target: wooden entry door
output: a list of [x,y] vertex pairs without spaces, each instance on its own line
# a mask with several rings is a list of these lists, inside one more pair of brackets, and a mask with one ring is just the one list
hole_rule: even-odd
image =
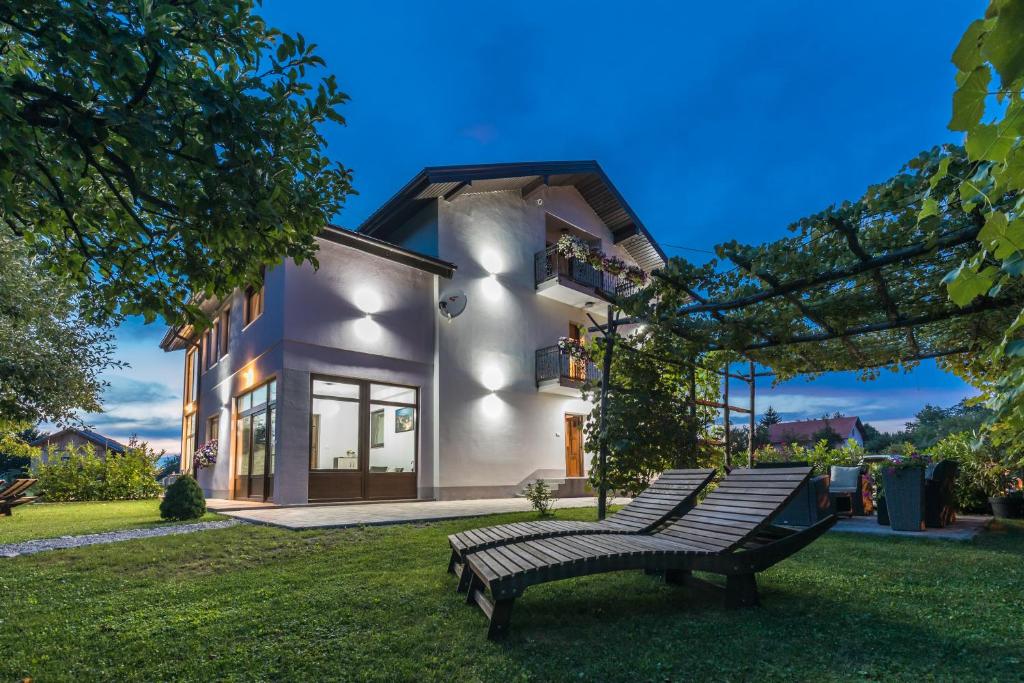
[[565,420],[566,477],[583,477],[583,416],[566,414]]

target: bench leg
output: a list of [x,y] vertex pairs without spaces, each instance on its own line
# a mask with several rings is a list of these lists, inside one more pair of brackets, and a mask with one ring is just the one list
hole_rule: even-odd
[[726,581],[726,606],[730,608],[749,607],[758,606],[759,600],[756,579],[754,573],[748,574],[728,575]]
[[501,599],[495,601],[493,607],[488,630],[488,639],[494,641],[504,638],[507,634],[511,616],[514,599]]
[[692,576],[692,572],[690,570],[682,569],[666,569],[664,575],[665,583],[671,585],[686,585]]

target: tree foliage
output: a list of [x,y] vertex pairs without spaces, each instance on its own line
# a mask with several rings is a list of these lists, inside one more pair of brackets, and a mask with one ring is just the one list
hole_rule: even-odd
[[38,257],[30,253],[23,243],[0,235],[0,347],[0,432],[43,421],[63,422],[72,421],[78,411],[95,412],[100,411],[100,396],[106,383],[101,379],[102,370],[121,365],[113,360],[114,342],[110,330],[90,324],[81,311],[81,297],[67,281],[43,268]]
[[[607,470],[607,489],[636,495],[648,486],[652,478],[667,469],[707,466],[721,457],[720,451],[710,442],[719,436],[713,426],[716,415],[715,409],[694,405],[689,394],[689,368],[691,363],[704,363],[708,368],[720,364],[713,359],[688,356],[685,344],[675,336],[653,327],[619,339],[614,347],[606,428],[609,451]],[[597,456],[601,446],[600,411],[595,409],[585,423],[586,450],[595,455],[590,468],[590,478],[596,489],[600,482],[601,470]],[[720,377],[712,372],[699,368],[694,371],[698,400],[719,401]],[[584,396],[598,405],[599,401],[599,385],[584,388]],[[592,354],[600,366],[603,344],[594,342]],[[663,359],[676,359],[667,364]]]
[[[949,175],[958,183],[958,195],[967,207],[983,217],[984,227],[979,235],[979,247],[950,272],[946,280],[950,298],[966,307],[982,296],[991,296],[1016,287],[1024,273],[1024,143],[1024,3],[1019,0],[992,0],[984,16],[970,24],[951,58],[958,70],[950,129],[965,132],[964,144],[971,172],[959,174],[942,164],[937,170],[933,182],[940,183]],[[1005,326],[1000,340],[986,353],[951,366],[960,375],[985,392],[988,406],[997,413],[993,438],[1000,443],[1019,442],[1024,436],[1024,310],[1018,305],[1018,315]]]
[[54,270],[90,293],[89,302],[100,319],[133,313],[179,322],[203,319],[191,295],[215,296],[259,280],[261,269],[287,258],[314,261],[315,237],[351,192],[349,171],[324,156],[320,123],[344,121],[337,108],[348,99],[331,76],[313,78],[323,61],[301,35],[291,36],[267,26],[254,12],[253,0],[211,0],[204,2],[97,0],[8,0],[0,11],[0,223],[47,257]]

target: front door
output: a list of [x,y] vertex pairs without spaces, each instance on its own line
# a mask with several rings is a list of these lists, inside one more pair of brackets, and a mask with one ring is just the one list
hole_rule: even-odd
[[566,477],[583,477],[583,416],[566,414],[565,419]]
[[236,442],[234,497],[238,499],[267,500],[272,496],[275,446],[276,398],[276,382],[272,382],[236,398]]

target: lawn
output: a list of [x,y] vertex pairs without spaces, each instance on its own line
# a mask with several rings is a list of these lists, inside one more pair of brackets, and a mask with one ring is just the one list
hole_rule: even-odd
[[[293,680],[419,680],[502,681],[527,680],[819,680],[877,679],[1018,680],[1024,672],[1024,525],[1000,526],[971,544],[831,534],[762,575],[762,608],[728,612],[711,598],[666,585],[638,572],[608,574],[531,588],[516,605],[510,638],[499,645],[486,641],[484,617],[453,593],[455,579],[445,573],[448,533],[480,524],[531,518],[525,513],[425,525],[296,532],[261,526],[249,526],[0,560],[0,584],[8,606],[0,620],[0,680]],[[558,511],[559,518],[593,518],[593,509]]]
[[[160,519],[159,510],[160,500],[145,500],[68,503],[36,503],[15,508],[13,517],[0,517],[0,545],[35,539],[105,532],[133,528],[160,526],[169,524]],[[208,513],[203,520],[223,519],[221,515]]]

